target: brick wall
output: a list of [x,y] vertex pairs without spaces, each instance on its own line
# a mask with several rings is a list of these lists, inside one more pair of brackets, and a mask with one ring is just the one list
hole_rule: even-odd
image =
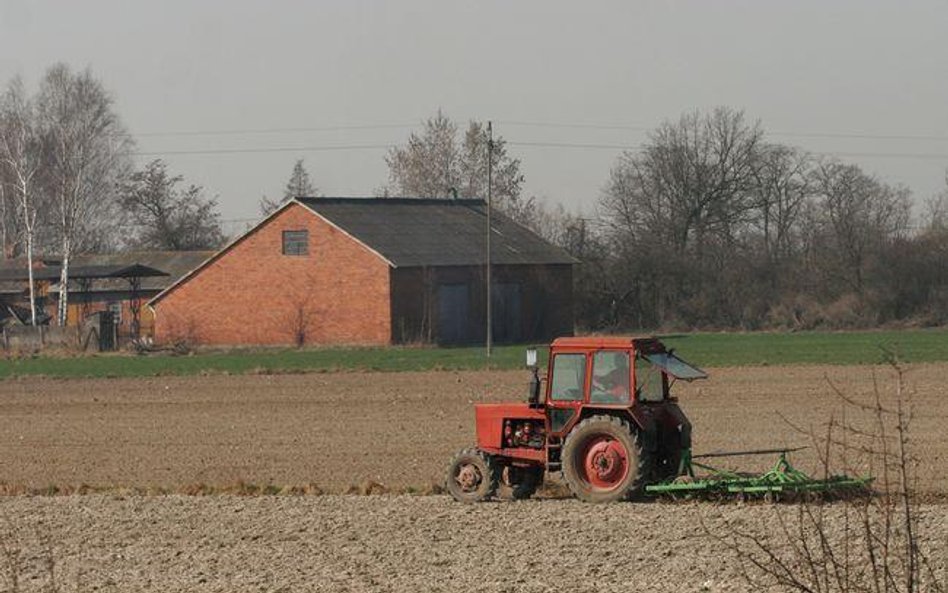
[[[387,263],[359,243],[298,204],[292,204],[241,240],[196,274],[178,286],[156,303],[155,331],[157,341],[164,342],[185,339],[197,344],[222,345],[291,345],[298,341],[308,344],[388,344],[391,338],[389,268]],[[309,230],[309,254],[302,256],[282,255],[282,234],[283,230]]]

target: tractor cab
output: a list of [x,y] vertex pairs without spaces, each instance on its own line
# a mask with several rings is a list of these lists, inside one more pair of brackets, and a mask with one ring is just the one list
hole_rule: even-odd
[[560,338],[551,345],[545,393],[541,394],[541,383],[535,350],[527,350],[527,366],[535,372],[528,399],[531,405],[561,407],[564,402],[594,407],[605,406],[631,407],[637,404],[658,403],[671,399],[669,389],[676,380],[691,380],[707,378],[706,373],[684,361],[655,338]]

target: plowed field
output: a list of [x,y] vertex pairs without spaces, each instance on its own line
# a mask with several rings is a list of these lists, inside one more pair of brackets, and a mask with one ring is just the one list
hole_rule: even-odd
[[[522,397],[525,373],[432,372],[387,374],[359,373],[120,380],[20,380],[0,382],[0,480],[6,488],[86,485],[110,489],[108,493],[79,496],[0,496],[0,587],[13,590],[230,591],[687,591],[745,591],[737,559],[705,532],[728,533],[726,523],[760,537],[779,535],[779,515],[796,516],[790,505],[653,502],[599,506],[566,499],[460,505],[446,496],[140,496],[121,489],[155,488],[188,492],[197,484],[225,490],[239,481],[278,486],[312,484],[336,493],[371,479],[394,491],[438,483],[450,454],[473,441],[472,403]],[[818,428],[843,407],[827,380],[855,401],[892,403],[893,375],[889,370],[858,367],[716,369],[710,382],[678,386],[682,405],[693,421],[698,452],[807,444],[799,429]],[[942,469],[948,456],[948,402],[943,384],[948,364],[911,367],[905,381],[914,413],[910,441],[920,460],[921,488],[933,503],[918,508],[920,541],[933,555],[934,568],[944,572],[948,484]],[[842,504],[828,508],[825,525],[831,537],[845,524]],[[794,454],[799,465],[813,466],[813,449]],[[762,467],[770,458],[741,459],[742,467]],[[849,406],[846,422],[872,419]]]
[[[6,541],[21,549],[20,591],[47,591],[49,572],[45,559],[52,557],[59,590],[154,591],[232,592],[237,591],[412,592],[421,591],[537,593],[549,591],[611,592],[616,591],[752,591],[741,579],[739,564],[720,542],[706,536],[702,524],[712,533],[727,533],[726,522],[760,537],[779,532],[777,512],[793,518],[794,510],[789,505],[685,504],[651,504],[587,505],[571,499],[459,505],[446,496],[192,497],[121,497],[96,495],[60,497],[0,497],[0,515],[13,519],[18,532]],[[919,528],[925,547],[942,544],[948,537],[948,516],[942,507],[921,507]],[[826,533],[833,538],[845,524],[838,506],[826,511]],[[939,551],[933,558],[934,570],[944,571],[946,557]],[[0,563],[0,583],[10,569]],[[43,540],[49,538],[53,545],[49,557]]]
[[[164,487],[172,490],[195,484],[226,486],[240,481],[278,486],[312,484],[334,493],[371,479],[395,490],[441,482],[444,465],[455,450],[473,442],[473,402],[524,398],[528,374],[521,372],[428,372],[424,373],[352,373],[258,376],[228,376],[85,380],[20,379],[0,382],[0,483],[16,486]],[[674,386],[694,426],[696,452],[791,446],[809,443],[797,429],[817,428],[842,407],[828,381],[850,397],[869,403],[877,386],[885,403],[894,392],[893,373],[885,368],[800,366],[796,367],[714,369],[709,381]],[[948,427],[948,363],[911,366],[905,378],[915,414],[911,426],[911,441],[920,458],[921,490],[947,496]],[[795,454],[797,464],[812,468],[813,449]],[[772,461],[770,457],[739,460],[743,467],[760,467]]]

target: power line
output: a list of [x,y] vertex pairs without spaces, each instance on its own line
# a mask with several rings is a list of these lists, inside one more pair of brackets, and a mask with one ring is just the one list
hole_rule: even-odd
[[630,144],[626,145],[620,144],[573,143],[571,142],[541,142],[519,141],[506,141],[505,144],[512,146],[539,147],[560,148],[597,149],[626,150],[633,150],[645,148],[645,145],[639,144]]
[[595,124],[573,123],[540,122],[532,121],[521,121],[501,120],[496,123],[509,126],[526,127],[539,127],[569,129],[590,129],[613,130],[646,131],[651,131],[655,127],[649,127],[633,125],[617,124]]
[[253,135],[319,132],[340,131],[374,130],[379,129],[400,129],[414,127],[418,124],[368,124],[364,125],[346,125],[306,127],[260,128],[201,130],[187,130],[163,132],[158,131],[129,134],[122,134],[122,136],[143,137],[166,137],[199,136]]
[[[397,146],[393,144],[354,144],[352,145],[340,145],[261,147],[181,150],[133,151],[127,154],[134,156],[201,155],[211,155],[304,152],[322,152],[364,150],[387,150]],[[867,158],[886,158],[928,160],[948,160],[948,153],[936,153],[918,152],[912,153],[878,152],[824,151],[807,151],[813,154],[823,156]],[[511,146],[549,148],[627,150],[640,150],[646,147],[642,144],[614,144],[563,142],[541,142],[512,140],[505,143]]]
[[[185,137],[284,134],[321,132],[397,129],[415,128],[419,125],[415,123],[362,124],[321,126],[218,129],[163,131],[153,131],[130,134],[121,134],[135,137]],[[812,138],[920,141],[948,141],[948,135],[928,134],[877,134],[864,132],[778,131],[765,130],[765,135],[791,137]],[[629,131],[646,132],[654,130],[657,126],[646,126],[629,124],[504,120],[498,120],[498,124],[515,127],[552,128],[561,129],[622,130]]]
[[[859,152],[837,151],[806,151],[812,154],[823,156],[859,157],[878,158],[934,159],[941,160],[948,160],[948,153],[904,153],[882,152]],[[556,148],[627,150],[639,150],[646,147],[642,144],[631,144],[627,145],[615,144],[580,143],[562,142],[533,142],[507,141],[507,145],[514,146]]]
[[130,151],[128,155],[139,156],[184,155],[225,154],[261,153],[280,152],[309,152],[332,151],[388,149],[394,145],[388,144],[362,144],[359,145],[300,146],[296,147],[272,147],[220,149],[171,150],[159,151]]
[[[764,134],[772,136],[801,137],[847,139],[900,140],[920,141],[948,141],[948,135],[879,134],[856,132],[797,132],[764,130]],[[654,130],[655,126],[650,127],[637,125],[614,124],[576,123],[567,123],[532,121],[523,121],[503,120],[496,123],[509,126],[574,129],[622,130],[646,132]]]

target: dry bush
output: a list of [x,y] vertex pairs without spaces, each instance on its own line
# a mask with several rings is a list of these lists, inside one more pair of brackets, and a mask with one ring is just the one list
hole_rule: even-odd
[[764,325],[775,329],[804,330],[814,329],[823,322],[822,308],[814,298],[801,294],[785,296],[772,305],[765,316]]
[[722,543],[738,559],[744,581],[753,588],[822,593],[838,592],[911,593],[918,591],[946,591],[945,569],[933,557],[931,549],[919,534],[920,511],[917,505],[915,468],[917,464],[910,447],[911,394],[904,388],[904,369],[893,361],[892,366],[895,377],[894,393],[884,396],[874,375],[874,398],[870,401],[859,401],[828,381],[830,387],[842,404],[841,412],[829,419],[819,431],[806,430],[820,454],[820,463],[826,478],[831,475],[831,468],[839,468],[849,474],[869,474],[875,477],[872,494],[832,500],[826,496],[810,496],[792,505],[773,505],[772,525],[766,530],[757,525],[746,527],[735,521],[714,527],[706,527],[704,532]]
[[352,485],[346,490],[345,494],[350,495],[356,495],[365,496],[386,494],[390,493],[390,489],[381,483],[371,480],[366,480],[357,485]]

